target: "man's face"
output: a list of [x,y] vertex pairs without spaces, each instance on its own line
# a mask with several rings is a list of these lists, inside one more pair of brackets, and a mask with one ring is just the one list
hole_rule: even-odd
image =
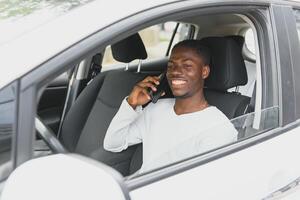
[[185,47],[178,47],[173,49],[168,63],[167,76],[168,82],[174,96],[178,98],[185,98],[193,96],[193,95],[201,93],[204,85],[204,79],[208,77],[209,73],[209,66],[204,65],[202,58],[193,49]]

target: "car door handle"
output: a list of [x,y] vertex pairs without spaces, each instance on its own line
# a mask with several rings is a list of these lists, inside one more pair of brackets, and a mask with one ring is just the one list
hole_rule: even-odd
[[271,193],[271,194],[261,200],[270,200],[276,198],[277,198],[284,195],[294,189],[300,186],[300,177],[299,177],[293,181],[285,186]]

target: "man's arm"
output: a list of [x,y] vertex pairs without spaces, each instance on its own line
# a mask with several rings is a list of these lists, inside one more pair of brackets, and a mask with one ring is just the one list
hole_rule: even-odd
[[121,105],[119,110],[113,119],[107,131],[105,136],[103,145],[105,150],[115,152],[119,152],[123,150],[127,149],[127,147],[142,142],[142,138],[141,133],[145,131],[144,117],[142,112],[138,106],[135,111],[128,103],[126,99],[124,99]]
[[147,77],[142,81],[136,84],[127,99],[124,99],[121,105],[119,110],[113,119],[107,131],[104,141],[104,149],[115,152],[119,152],[125,149],[129,146],[142,142],[142,138],[141,134],[146,132],[145,126],[144,113],[139,113],[139,109],[141,112],[141,106],[149,102],[150,98],[147,89],[150,88],[154,91],[156,91],[156,87],[159,83],[158,81],[158,77]]

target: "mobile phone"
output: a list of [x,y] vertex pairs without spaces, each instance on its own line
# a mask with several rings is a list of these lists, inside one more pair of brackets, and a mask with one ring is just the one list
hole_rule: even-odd
[[155,88],[158,90],[154,91],[150,89],[152,88],[149,88],[149,93],[152,103],[156,103],[161,96],[163,92],[164,92],[166,87],[168,83],[167,84],[166,72],[163,73],[159,75],[159,80],[160,84]]

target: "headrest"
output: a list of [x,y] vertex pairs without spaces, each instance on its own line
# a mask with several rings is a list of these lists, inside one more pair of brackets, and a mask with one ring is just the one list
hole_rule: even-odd
[[145,47],[141,38],[139,34],[137,33],[136,33],[112,45],[111,46],[112,54],[114,59],[120,62],[128,63],[136,59],[146,59],[147,57],[147,53]]
[[209,77],[205,81],[205,87],[216,90],[225,91],[230,88],[238,86],[247,84],[247,80],[248,81],[246,68],[242,54],[242,50],[244,42],[244,38],[240,36],[228,36],[224,37],[209,37],[201,39],[199,42],[210,49],[211,56],[210,69],[210,73]]

